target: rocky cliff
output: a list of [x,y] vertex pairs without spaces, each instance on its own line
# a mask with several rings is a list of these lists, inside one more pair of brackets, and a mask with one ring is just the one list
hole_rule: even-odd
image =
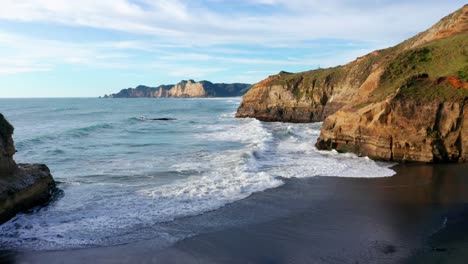
[[173,87],[167,91],[167,97],[204,97],[206,96],[206,92],[203,84],[198,82],[194,82],[191,80],[187,81],[183,81],[177,84]]
[[254,85],[244,97],[237,114],[238,117],[253,117],[268,121],[305,122],[324,121],[317,147],[321,149],[333,148],[345,152],[349,151],[383,160],[436,162],[441,161],[468,161],[468,130],[467,126],[468,80],[468,4],[444,18],[430,29],[394,47],[373,52],[343,66],[292,74],[283,72]]
[[217,83],[212,83],[208,81],[204,81],[196,82],[192,80],[182,81],[175,85],[163,85],[156,87],[145,86],[141,85],[135,88],[122,89],[119,93],[103,96],[106,98],[133,98],[146,97],[150,98],[171,97],[179,97],[183,98],[192,97],[229,97],[242,96],[249,90],[251,86],[250,84],[236,83],[231,84]]
[[17,213],[41,204],[45,202],[51,197],[52,193],[55,189],[55,184],[48,168],[42,164],[16,164],[13,158],[15,150],[12,138],[13,128],[1,113],[0,116],[0,224],[6,221],[12,217]]
[[0,175],[8,174],[13,172],[17,170],[17,166],[14,160],[13,161],[13,156],[15,152],[12,136],[14,130],[10,123],[6,120],[2,114],[0,114]]

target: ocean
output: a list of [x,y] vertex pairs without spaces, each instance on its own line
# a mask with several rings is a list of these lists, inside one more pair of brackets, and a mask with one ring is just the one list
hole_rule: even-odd
[[[49,205],[17,216],[0,227],[0,248],[7,250],[57,250],[120,245],[148,240],[155,241],[162,247],[201,233],[202,227],[176,228],[173,221],[203,214],[248,197],[255,193],[278,187],[284,184],[285,179],[320,176],[369,178],[393,176],[392,163],[382,163],[350,154],[340,154],[335,151],[318,151],[314,146],[322,124],[263,123],[255,119],[235,119],[234,114],[242,98],[160,99],[116,99],[68,98],[64,99],[0,99],[0,110],[15,127],[14,139],[17,151],[14,159],[19,163],[44,163],[48,165],[61,191]],[[169,118],[175,120],[154,120],[159,118]],[[224,226],[224,222],[218,220],[217,225]]]

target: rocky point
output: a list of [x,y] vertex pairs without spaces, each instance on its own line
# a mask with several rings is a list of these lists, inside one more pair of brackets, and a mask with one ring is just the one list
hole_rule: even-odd
[[47,166],[43,164],[16,164],[13,158],[15,151],[14,143],[12,138],[13,130],[13,126],[0,113],[0,224],[8,220],[18,213],[32,208],[45,203],[51,198],[56,189],[54,181]]

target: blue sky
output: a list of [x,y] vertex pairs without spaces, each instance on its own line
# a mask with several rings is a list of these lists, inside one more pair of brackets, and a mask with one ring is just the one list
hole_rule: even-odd
[[114,92],[141,84],[153,85],[176,83],[182,79],[209,80],[215,82],[257,82],[282,70],[295,72],[344,64],[373,50],[392,46],[429,27],[443,17],[461,7],[466,2],[455,0],[448,1],[432,0],[358,0],[354,1],[334,0],[160,0],[2,0],[0,14],[0,97],[92,97]]

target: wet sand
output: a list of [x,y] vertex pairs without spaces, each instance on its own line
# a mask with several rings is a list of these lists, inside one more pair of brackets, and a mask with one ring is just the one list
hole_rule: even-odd
[[278,188],[261,192],[212,212],[171,222],[167,226],[187,234],[188,238],[168,246],[152,240],[112,247],[43,252],[0,252],[0,262],[7,263],[468,263],[468,164],[427,165],[415,164],[411,165],[398,165],[393,168],[398,174],[389,178],[363,179],[324,177],[286,180],[286,184]]

